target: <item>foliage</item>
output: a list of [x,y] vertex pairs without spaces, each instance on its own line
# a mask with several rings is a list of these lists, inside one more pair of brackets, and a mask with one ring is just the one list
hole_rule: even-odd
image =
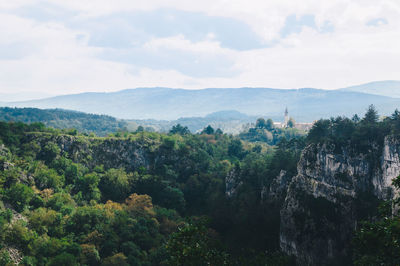
[[121,169],[108,169],[102,177],[100,182],[99,187],[104,196],[105,199],[110,199],[116,201],[120,201],[126,198],[129,191],[129,183],[128,176],[124,170],[120,168]]
[[256,122],[255,127],[250,127],[247,132],[240,133],[239,137],[244,140],[251,142],[264,142],[270,145],[275,145],[281,141],[284,138],[288,140],[302,138],[306,133],[302,131],[295,128],[295,123],[293,119],[290,119],[287,128],[283,128],[275,127],[271,118],[266,121],[262,118],[258,118]]
[[322,119],[316,122],[311,129],[307,137],[307,143],[330,143],[335,145],[335,149],[339,152],[342,147],[350,147],[354,152],[367,154],[373,152],[380,152],[380,149],[383,145],[384,137],[390,134],[398,135],[400,131],[398,124],[399,113],[396,109],[392,116],[379,121],[377,112],[374,106],[372,104],[367,110],[366,114],[361,120],[357,118],[349,119],[344,117],[340,117],[328,119]]
[[0,107],[0,121],[4,121],[8,122],[10,121],[28,123],[35,123],[40,122],[49,127],[60,129],[65,129],[66,133],[73,135],[77,134],[76,130],[82,133],[89,133],[93,132],[97,135],[104,136],[110,133],[125,129],[128,126],[126,122],[117,120],[113,117],[102,115],[88,114],[80,112],[60,109],[48,109],[26,108],[18,108]]
[[198,266],[203,265],[228,265],[228,254],[223,251],[218,245],[218,243],[206,226],[204,221],[190,221],[180,225],[177,232],[172,234],[166,245],[168,257],[167,262],[168,265],[194,265]]
[[13,206],[17,211],[21,212],[24,208],[30,201],[33,198],[34,194],[33,189],[21,183],[17,183],[13,185],[5,192],[6,194],[6,198]]
[[[363,221],[353,237],[354,258],[354,265],[400,265],[400,217],[398,211],[400,201],[396,199],[382,204],[380,208],[380,213],[376,220],[368,221]],[[393,184],[398,190],[400,187],[400,176],[393,180]],[[373,121],[377,121],[371,118],[370,122]],[[369,117],[374,118],[374,114]]]
[[11,259],[8,252],[5,250],[0,250],[0,265],[4,266],[9,265],[12,263]]
[[205,127],[201,133],[202,134],[206,134],[211,135],[209,134],[214,134],[214,129],[210,126],[212,125],[207,125],[209,126]]
[[189,129],[185,126],[179,125],[181,124],[176,124],[178,125],[174,125],[169,132],[171,134],[178,134],[183,135],[190,134],[190,133]]

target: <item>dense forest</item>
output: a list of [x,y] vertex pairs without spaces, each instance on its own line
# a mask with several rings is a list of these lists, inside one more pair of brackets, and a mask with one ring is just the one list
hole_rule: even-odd
[[216,128],[221,128],[224,132],[238,134],[249,124],[256,120],[257,117],[245,115],[236,111],[221,111],[210,114],[204,117],[187,117],[169,121],[149,119],[145,120],[132,119],[128,120],[118,119],[105,115],[90,114],[76,111],[61,109],[16,108],[0,107],[0,121],[29,123],[40,122],[49,127],[66,130],[71,129],[77,130],[78,132],[88,134],[93,133],[98,136],[102,136],[119,131],[133,131],[138,129],[152,132],[153,131],[167,133],[173,125],[180,124],[186,126],[192,133],[201,132],[205,126],[210,125]]
[[[193,134],[185,127],[176,124],[168,134],[141,131],[121,132],[103,137],[50,128],[40,123],[0,122],[0,266],[19,261],[23,265],[295,265],[295,258],[281,253],[279,243],[280,220],[279,213],[286,192],[279,193],[273,201],[267,192],[275,186],[274,181],[282,172],[291,177],[296,176],[298,163],[304,148],[312,144],[350,145],[357,152],[370,152],[370,159],[375,160],[371,147],[378,150],[386,135],[400,133],[400,113],[396,111],[391,117],[380,120],[374,108],[370,107],[365,117],[349,119],[341,117],[317,121],[307,136],[281,132],[279,139],[269,145],[264,140],[249,142],[207,126],[200,134]],[[391,213],[391,202],[381,202],[379,209],[371,210],[360,227],[355,231],[353,260],[356,265],[398,265],[399,259],[400,219]],[[257,124],[258,129],[265,130],[268,124]]]
[[[203,134],[192,135],[183,127],[175,126],[170,134],[142,132],[119,134],[103,138],[86,136],[48,128],[38,123],[27,124],[0,122],[1,158],[0,186],[2,205],[1,224],[2,260],[7,261],[13,249],[18,249],[24,263],[30,265],[76,264],[97,265],[101,263],[105,265],[197,265],[201,264],[226,265],[239,264],[250,259],[254,260],[254,264],[285,263],[291,260],[279,253],[278,240],[278,223],[276,209],[265,209],[259,193],[282,168],[293,172],[304,140],[283,143],[275,148],[262,144],[251,144],[208,127]],[[226,197],[225,178],[228,174],[244,182],[234,198]],[[130,149],[143,155],[137,162],[130,163]],[[127,154],[116,154],[124,148]]]
[[110,116],[104,115],[89,114],[81,112],[59,109],[48,109],[26,108],[18,108],[0,107],[0,121],[29,123],[40,122],[49,127],[60,129],[69,129],[88,134],[93,133],[99,136],[104,136],[110,133],[126,129],[128,125],[127,122],[115,118]]

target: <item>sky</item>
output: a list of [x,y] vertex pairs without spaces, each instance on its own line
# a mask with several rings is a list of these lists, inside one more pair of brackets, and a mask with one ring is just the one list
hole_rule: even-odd
[[380,80],[400,80],[400,0],[212,0],[148,0],[144,1],[130,0],[0,0],[0,94],[50,95],[76,93],[91,91],[115,91],[128,88],[161,86],[166,87],[193,89],[224,87],[314,88],[333,89]]

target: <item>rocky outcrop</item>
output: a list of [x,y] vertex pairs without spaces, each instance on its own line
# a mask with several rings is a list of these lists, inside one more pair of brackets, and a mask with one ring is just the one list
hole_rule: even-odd
[[[14,165],[7,161],[7,157],[9,156],[9,151],[5,146],[4,144],[0,144],[0,171],[8,170],[9,169],[13,167],[13,166]],[[1,158],[2,157],[4,158]]]
[[[14,163],[10,162],[10,152],[8,148],[6,148],[4,144],[0,144],[0,172],[3,171],[8,171],[8,170],[12,171],[15,167]],[[33,184],[34,181],[32,176],[31,175],[27,175],[24,171],[18,170],[17,171],[18,177],[16,182],[20,182],[24,184],[29,185]]]
[[284,199],[285,199],[288,186],[292,178],[285,170],[281,170],[279,174],[276,178],[272,180],[271,184],[268,186],[264,186],[261,192],[261,198],[264,203],[272,203],[272,204],[280,206],[283,201],[284,203]]
[[282,250],[288,254],[296,256],[300,265],[345,265],[351,262],[351,238],[358,221],[367,217],[379,199],[388,199],[393,197],[393,188],[390,181],[400,174],[400,139],[393,137],[387,137],[382,148],[377,148],[366,154],[357,154],[346,148],[335,149],[333,145],[320,145],[312,144],[305,149],[298,164],[298,174],[291,180],[281,212],[280,246]]
[[43,147],[50,141],[56,144],[61,149],[61,154],[65,154],[69,158],[76,162],[84,163],[90,167],[94,167],[98,165],[103,165],[105,169],[114,168],[124,168],[128,171],[133,171],[141,167],[148,168],[163,154],[157,150],[160,146],[160,143],[155,140],[149,139],[137,139],[133,140],[128,138],[83,138],[67,135],[42,136],[32,135],[31,139],[39,142],[39,147]]
[[7,156],[9,154],[9,150],[6,148],[4,144],[0,144],[0,156]]
[[372,180],[373,185],[375,194],[384,199],[388,199],[394,196],[393,193],[392,180],[400,175],[400,139],[393,136],[389,136],[385,138],[381,163],[381,173],[374,176]]
[[[6,264],[9,265],[20,265],[23,259],[23,254],[20,249],[14,246],[10,246],[9,244],[5,243],[0,243],[0,246],[2,246],[2,249],[0,249],[0,253],[5,252],[9,255],[9,257],[12,262],[12,264]],[[19,221],[23,221],[25,223],[29,220],[23,215],[17,212],[10,204],[5,203],[3,204],[1,200],[0,203],[0,210],[3,208],[11,210],[12,214],[12,218],[9,225],[7,226],[11,227],[12,224],[14,224]]]
[[232,197],[236,192],[237,190],[243,183],[240,179],[240,170],[235,167],[230,171],[228,173],[226,177],[225,178],[225,193],[228,198]]

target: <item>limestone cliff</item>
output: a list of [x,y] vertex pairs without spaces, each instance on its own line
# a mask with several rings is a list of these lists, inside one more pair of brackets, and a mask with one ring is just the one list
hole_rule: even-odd
[[225,184],[226,190],[225,188],[225,193],[228,198],[232,197],[236,192],[237,190],[243,183],[240,179],[240,170],[236,169],[238,168],[233,168],[232,170],[228,172],[227,176],[225,178]]
[[400,174],[400,138],[390,137],[385,138],[383,147],[375,146],[366,154],[357,154],[349,148],[342,147],[339,149],[333,145],[323,145],[311,144],[303,151],[298,166],[298,174],[290,181],[281,213],[280,246],[283,251],[297,257],[300,265],[345,265],[350,263],[351,257],[351,242],[352,234],[357,225],[358,220],[368,218],[380,199],[388,199],[392,197],[393,191],[391,180]]
[[128,171],[133,171],[141,167],[149,168],[150,165],[156,163],[156,161],[162,159],[163,153],[159,148],[161,147],[159,140],[145,139],[134,139],[136,140],[117,138],[83,138],[66,135],[52,135],[48,136],[42,135],[38,136],[34,135],[30,137],[38,142],[38,147],[43,147],[50,141],[56,144],[60,149],[62,154],[67,154],[73,161],[83,163],[91,168],[101,164],[107,169],[110,168],[124,168]]

